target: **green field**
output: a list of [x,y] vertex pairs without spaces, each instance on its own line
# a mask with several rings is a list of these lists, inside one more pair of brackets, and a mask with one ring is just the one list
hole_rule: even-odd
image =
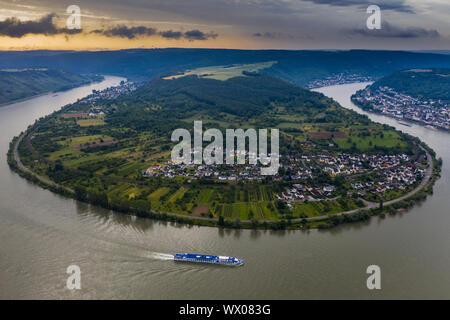
[[363,151],[367,151],[377,146],[387,148],[396,148],[400,151],[406,147],[406,143],[402,139],[400,135],[396,131],[392,130],[383,130],[376,133],[378,134],[363,137],[355,136],[351,136],[348,138],[337,138],[333,139],[336,143],[341,149],[346,150],[350,149],[354,146],[358,150]]
[[82,127],[97,126],[101,126],[105,124],[104,117],[94,117],[96,118],[82,119],[77,120],[77,124]]
[[238,76],[242,76],[244,71],[247,72],[257,72],[263,69],[269,68],[277,62],[275,61],[270,61],[266,62],[250,64],[239,65],[223,66],[216,66],[199,68],[192,70],[184,72],[184,73],[163,78],[169,80],[191,75],[196,75],[201,78],[214,79],[223,81]]

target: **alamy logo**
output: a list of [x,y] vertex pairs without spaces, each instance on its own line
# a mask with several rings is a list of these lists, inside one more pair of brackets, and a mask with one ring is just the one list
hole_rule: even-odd
[[[172,162],[176,164],[202,164],[203,162],[208,165],[215,164],[224,164],[224,156],[227,165],[234,165],[237,158],[237,164],[245,164],[248,156],[248,163],[254,165],[260,164],[267,167],[261,167],[261,175],[273,175],[277,174],[279,166],[279,129],[270,129],[270,153],[267,149],[268,145],[268,133],[267,129],[259,129],[258,135],[255,129],[226,129],[226,148],[224,151],[223,140],[223,135],[220,130],[213,128],[206,130],[203,135],[202,121],[194,121],[194,146],[192,150],[191,134],[188,130],[179,128],[173,131],[171,138],[172,142],[181,141],[172,149],[171,156]],[[203,142],[212,142],[206,146],[203,150]],[[246,148],[246,140],[248,137],[248,151]],[[237,148],[235,148],[235,140],[237,143]]]
[[66,283],[66,287],[70,290],[80,290],[81,288],[81,271],[79,266],[75,265],[71,265],[67,267],[66,273],[70,275],[67,279]]
[[67,29],[72,30],[80,30],[81,28],[81,10],[79,6],[77,5],[71,5],[67,7],[66,12],[71,15],[67,18],[66,23]]
[[381,270],[379,266],[377,265],[371,265],[367,267],[366,272],[366,273],[371,275],[367,278],[366,284],[368,289],[371,290],[377,289],[380,290],[381,288]]
[[367,14],[371,14],[367,19],[366,24],[368,29],[371,30],[377,30],[381,29],[381,10],[379,6],[375,5],[371,5],[366,9]]

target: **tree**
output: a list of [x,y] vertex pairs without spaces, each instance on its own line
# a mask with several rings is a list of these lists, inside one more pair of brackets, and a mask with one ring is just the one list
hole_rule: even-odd
[[77,185],[77,186],[74,187],[75,195],[77,200],[82,201],[86,201],[87,197],[87,193],[85,189],[82,187]]
[[238,218],[236,218],[234,223],[234,227],[236,228],[240,228],[241,224],[240,226],[240,219]]

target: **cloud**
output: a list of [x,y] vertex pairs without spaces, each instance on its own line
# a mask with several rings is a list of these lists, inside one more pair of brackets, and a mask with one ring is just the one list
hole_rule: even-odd
[[302,0],[318,4],[323,4],[333,6],[339,6],[343,7],[348,6],[355,6],[367,8],[370,5],[375,4],[379,6],[383,10],[389,10],[401,12],[414,13],[414,9],[409,5],[405,3],[407,0],[379,0],[375,3],[371,0]]
[[170,39],[180,39],[183,35],[183,33],[179,31],[166,30],[168,31],[163,31],[159,32],[159,35],[165,38]]
[[206,40],[210,38],[214,38],[213,39],[217,38],[218,34],[214,33],[215,32],[205,33],[199,30],[195,29],[196,30],[191,30],[184,33],[184,38],[185,38],[191,41],[198,40]]
[[15,17],[9,18],[3,21],[0,21],[0,35],[7,36],[15,38],[20,38],[26,35],[31,34],[56,35],[57,34],[72,34],[79,33],[82,31],[77,29],[71,30],[64,28],[59,28],[54,24],[53,20],[56,16],[56,14],[52,13],[47,15],[36,21],[21,21]]
[[267,39],[294,39],[295,37],[289,34],[282,33],[276,32],[257,32],[252,34],[252,36],[256,38]]
[[[143,26],[137,26],[129,27],[125,25],[120,25],[105,29],[96,29],[85,33],[105,35],[107,37],[115,37],[133,39],[140,37],[160,36],[167,39],[186,39],[190,41],[199,40],[217,39],[218,34],[212,32],[206,33],[197,29],[184,32],[168,30],[164,31],[160,31],[154,28]],[[20,38],[29,34],[52,35],[64,34],[68,41],[68,35],[82,33],[82,29],[76,29],[70,30],[66,28],[58,28],[52,20],[56,17],[56,13],[51,13],[35,21],[22,21],[14,17],[5,20],[0,22],[0,36],[6,36],[14,38]]]
[[152,36],[156,34],[157,30],[153,28],[149,28],[144,26],[129,27],[122,25],[118,26],[109,29],[103,30],[94,30],[90,32],[93,33],[102,34],[108,37],[119,37],[124,38],[133,39],[140,36]]
[[207,40],[211,38],[216,39],[217,37],[219,35],[213,32],[206,33],[196,29],[184,32],[171,30],[159,31],[154,28],[149,28],[144,26],[128,27],[123,25],[108,29],[100,30],[94,30],[90,32],[104,35],[108,37],[118,37],[132,39],[139,37],[152,36],[158,35],[164,38],[169,39],[186,39],[190,41],[199,40]]
[[275,33],[269,32],[260,33],[262,32],[257,32],[252,35],[254,37],[260,38],[264,38],[273,39],[277,37],[277,35]]
[[418,27],[410,27],[404,28],[393,25],[386,21],[382,25],[381,29],[370,30],[366,28],[352,30],[351,33],[357,34],[369,37],[388,38],[437,38],[441,36],[437,30],[431,29],[430,30]]

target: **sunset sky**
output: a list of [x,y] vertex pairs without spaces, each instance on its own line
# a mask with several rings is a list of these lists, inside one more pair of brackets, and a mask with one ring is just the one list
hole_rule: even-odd
[[[188,47],[207,48],[278,49],[347,49],[352,48],[426,50],[450,50],[450,0],[251,0],[82,0],[78,1],[50,0],[18,0],[0,1],[0,50],[62,49],[87,50],[134,48]],[[382,30],[368,30],[365,24],[369,14],[365,11],[370,4],[377,4],[382,10]],[[81,30],[75,32],[66,28],[66,21],[69,15],[65,11],[69,5],[78,5],[81,9]]]

